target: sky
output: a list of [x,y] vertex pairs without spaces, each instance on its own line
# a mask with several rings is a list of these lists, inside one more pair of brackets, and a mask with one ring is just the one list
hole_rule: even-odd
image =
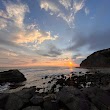
[[109,3],[110,5],[110,0],[0,0],[0,67],[7,67],[30,66],[79,66],[82,60],[83,60],[89,55],[95,51],[103,49],[110,48],[110,8]]

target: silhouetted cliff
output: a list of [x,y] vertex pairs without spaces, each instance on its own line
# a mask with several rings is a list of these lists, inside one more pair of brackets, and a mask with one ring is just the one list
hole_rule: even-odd
[[94,53],[87,57],[87,59],[83,60],[81,64],[80,63],[80,67],[110,67],[110,48],[106,49],[95,52]]

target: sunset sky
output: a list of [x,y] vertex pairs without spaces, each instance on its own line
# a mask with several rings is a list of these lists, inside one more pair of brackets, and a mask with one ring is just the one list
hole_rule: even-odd
[[110,48],[110,0],[0,0],[0,67],[15,66],[79,66],[80,62],[93,52],[101,49]]

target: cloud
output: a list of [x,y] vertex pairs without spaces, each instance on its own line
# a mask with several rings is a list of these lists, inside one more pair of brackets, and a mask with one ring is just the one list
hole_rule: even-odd
[[79,49],[87,44],[87,42],[88,38],[84,37],[85,36],[81,33],[76,33],[74,37],[74,39],[73,37],[70,43],[70,46],[66,49],[69,51],[78,51],[78,49]]
[[37,51],[38,54],[43,56],[52,57],[56,57],[62,55],[62,51],[56,47],[56,46],[52,44],[48,44],[46,48],[47,48],[46,52],[44,47],[44,50],[41,50]]
[[82,33],[77,33],[72,40],[69,47],[65,50],[70,51],[78,51],[82,48],[85,47],[90,51],[94,51],[102,49],[109,48],[110,46],[110,42],[109,44],[110,38],[110,30],[103,31],[99,30],[101,31],[94,31],[87,36],[86,36]]
[[61,4],[67,9],[69,9],[71,6],[71,0],[59,0],[60,4]]
[[5,29],[7,26],[7,21],[6,20],[1,18],[0,21],[0,30],[3,29]]
[[39,45],[45,41],[48,40],[53,41],[51,40],[55,40],[59,37],[56,35],[52,35],[50,31],[46,31],[40,30],[36,24],[35,23],[29,24],[25,24],[24,21],[26,13],[30,11],[28,7],[28,5],[18,2],[17,3],[11,2],[4,2],[4,7],[5,5],[6,10],[0,10],[0,46],[7,48],[10,48],[14,50],[12,51],[20,51],[18,52],[26,54],[31,53],[33,53],[33,49],[36,49],[38,45]]
[[4,48],[8,50],[10,49],[14,52],[16,52],[20,54],[30,54],[28,53],[32,54],[32,50],[30,50],[30,49],[26,47],[16,43],[12,41],[8,40],[4,38],[5,39],[1,38],[0,39],[0,47]]
[[84,4],[85,0],[73,0],[73,7],[74,13],[76,13],[81,10],[84,6]]
[[110,48],[110,41],[109,43],[110,39],[110,28],[109,30],[103,31],[94,31],[90,36],[88,40],[89,46],[90,44],[89,49],[92,50],[98,50],[108,48]]
[[32,63],[35,63],[39,60],[36,59],[32,59]]
[[36,44],[40,44],[46,40],[55,40],[59,37],[55,35],[56,36],[51,36],[51,33],[49,32],[47,32],[39,30],[33,30],[30,32],[25,32],[27,31],[21,32],[19,32],[17,36],[18,39],[14,42],[21,43],[26,43],[35,42]]
[[76,59],[82,55],[78,53],[78,54],[73,55],[72,58],[72,59]]
[[6,11],[3,12],[4,11],[1,11],[2,13],[2,17],[6,19],[10,20],[15,23],[15,25],[21,28],[22,26],[23,28],[23,23],[26,12],[29,12],[29,9],[27,5],[25,4],[20,4],[22,3],[15,4],[11,2],[5,2],[4,5],[5,3]]
[[86,6],[85,10],[85,14],[88,15],[90,12],[88,8]]
[[72,56],[73,61],[77,64],[80,64],[82,60],[83,60],[87,57],[84,56],[80,53],[75,53],[77,54],[73,55]]
[[44,10],[49,11],[50,9],[51,12],[56,13],[60,12],[60,9],[57,7],[58,6],[51,1],[46,0],[48,1],[45,0],[41,0],[41,1],[40,5],[41,9],[46,9]]
[[[74,1],[70,0],[61,0],[57,1],[49,0],[41,0],[40,5],[41,9],[43,9],[48,12],[51,14],[49,15],[55,15],[56,17],[60,17],[62,19],[68,24],[70,28],[73,28],[74,26],[75,15],[84,7],[85,0],[72,0]],[[65,9],[62,8],[64,7]]]

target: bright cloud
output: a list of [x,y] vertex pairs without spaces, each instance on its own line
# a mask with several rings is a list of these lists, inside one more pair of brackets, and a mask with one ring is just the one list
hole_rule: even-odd
[[[24,54],[30,51],[34,53],[33,49],[34,50],[37,49],[38,45],[40,46],[40,44],[47,40],[53,41],[51,40],[55,40],[59,37],[56,35],[52,35],[50,31],[44,31],[38,28],[38,25],[36,23],[26,24],[24,22],[26,13],[30,11],[28,7],[28,5],[18,2],[17,4],[13,2],[5,2],[4,5],[6,8],[6,10],[0,10],[0,39],[2,43],[0,45],[1,46],[5,48],[7,47],[5,46],[9,44],[11,46],[7,46],[8,49],[13,48],[13,53],[8,52],[7,56],[8,55],[15,55],[14,52],[18,51],[19,48],[21,50],[20,53],[24,53]],[[18,49],[15,49],[16,48]]]
[[15,22],[15,23],[18,27],[22,27],[23,26],[23,22],[25,15],[26,12],[29,12],[28,6],[23,4],[18,4],[20,5],[16,4],[13,4],[9,3],[7,4],[6,5],[6,10],[8,15],[8,19],[9,18]]
[[[75,14],[76,16],[77,12],[81,10],[84,6],[84,4],[85,0],[72,0],[74,1],[70,0],[60,0],[57,2],[56,2],[52,0],[41,0],[40,5],[41,9],[45,9],[44,10],[49,12],[51,16],[52,15],[56,15],[56,16],[61,18],[68,24],[70,28],[73,28],[74,26]],[[63,6],[65,9],[62,9]]]
[[84,6],[84,0],[74,0],[73,5],[73,9],[75,14],[76,13],[81,10]]
[[49,10],[54,13],[57,13],[61,10],[57,7],[58,6],[51,1],[46,0],[48,1],[45,0],[41,0],[41,4],[40,5],[41,9],[45,9],[47,12]]
[[20,4],[14,4],[10,2],[6,3],[4,3],[6,8],[6,11],[0,10],[0,16],[6,20],[8,20],[8,22],[11,21],[14,23],[15,23],[16,26],[21,28],[22,26],[23,28],[23,23],[26,12],[29,12],[28,6],[24,4],[18,3]]
[[67,9],[69,9],[71,6],[71,0],[59,0],[60,3]]
[[26,43],[35,42],[36,44],[40,44],[46,40],[56,40],[58,36],[51,36],[51,33],[49,32],[42,31],[38,30],[34,30],[30,32],[24,32],[26,31],[18,33],[17,37],[19,38],[15,41],[18,43]]

